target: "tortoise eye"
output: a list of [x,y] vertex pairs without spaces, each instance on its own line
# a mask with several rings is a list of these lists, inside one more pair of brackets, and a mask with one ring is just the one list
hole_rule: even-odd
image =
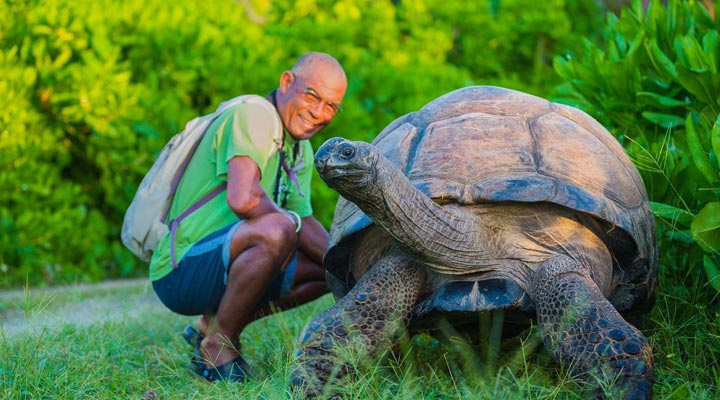
[[354,156],[355,152],[354,148],[348,146],[341,149],[340,154],[345,158],[350,158]]

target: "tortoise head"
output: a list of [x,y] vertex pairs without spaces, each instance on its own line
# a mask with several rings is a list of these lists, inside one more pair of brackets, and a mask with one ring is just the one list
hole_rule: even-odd
[[377,173],[376,165],[379,157],[379,152],[370,144],[363,142],[355,142],[340,138],[332,138],[325,142],[317,151],[315,157],[315,166],[321,177],[328,185],[343,195],[365,187],[372,183]]

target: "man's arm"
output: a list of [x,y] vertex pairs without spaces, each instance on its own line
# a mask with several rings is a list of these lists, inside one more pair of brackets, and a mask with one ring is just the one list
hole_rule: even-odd
[[250,157],[244,156],[235,156],[227,163],[227,193],[226,198],[229,206],[235,213],[239,217],[243,219],[250,219],[273,212],[282,212],[265,192],[260,185],[261,174],[258,165]]
[[[239,218],[248,219],[275,212],[282,213],[295,223],[295,218],[286,211],[278,207],[270,198],[260,185],[261,174],[257,165],[251,158],[244,156],[235,156],[228,163],[228,181],[226,198],[229,206]],[[325,247],[327,246],[327,233],[321,225],[315,221],[315,225],[309,221],[310,227],[308,231],[313,236],[324,237]],[[308,251],[317,252],[316,246],[322,246],[322,238],[318,245],[314,240],[309,243]]]
[[328,247],[329,241],[329,235],[325,228],[312,216],[309,216],[302,219],[302,225],[299,240],[299,250],[309,257],[313,261],[319,265],[322,265],[322,259]]

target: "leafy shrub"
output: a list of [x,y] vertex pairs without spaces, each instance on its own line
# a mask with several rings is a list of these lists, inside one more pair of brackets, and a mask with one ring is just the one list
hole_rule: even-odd
[[648,189],[655,215],[662,223],[662,244],[682,247],[685,251],[661,252],[661,256],[669,254],[683,254],[684,260],[661,258],[661,263],[668,271],[683,265],[703,265],[713,286],[720,291],[720,77],[720,37],[717,24],[703,5],[694,1],[669,0],[667,7],[659,1],[652,1],[645,12],[640,1],[634,1],[631,8],[624,9],[620,17],[608,13],[603,46],[587,42],[583,54],[579,57],[555,59],[555,70],[570,83],[558,89],[558,96],[586,110],[616,133],[639,168]]
[[531,2],[524,0],[485,0],[469,2],[451,2],[440,0],[429,1],[437,24],[448,26],[445,30],[453,32],[454,45],[448,55],[450,62],[466,69],[481,81],[490,79],[504,86],[545,96],[550,89],[560,83],[560,79],[552,70],[552,57],[559,54],[573,53],[580,48],[583,38],[595,39],[601,30],[600,5],[594,0],[552,0],[540,2]]

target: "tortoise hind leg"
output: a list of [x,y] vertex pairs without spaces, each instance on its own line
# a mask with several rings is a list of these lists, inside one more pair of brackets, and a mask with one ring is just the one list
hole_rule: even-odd
[[569,257],[562,256],[549,260],[540,266],[533,280],[533,289],[539,325],[546,346],[557,360],[568,367],[574,375],[600,374],[612,378],[617,376],[616,387],[612,389],[612,397],[621,396],[626,399],[652,399],[653,363],[651,348],[643,334],[623,319],[594,283],[585,267]]
[[334,305],[311,320],[298,344],[298,364],[292,374],[292,385],[301,387],[306,396],[312,397],[320,394],[336,370],[336,378],[341,378],[343,374],[338,348],[350,346],[361,354],[371,355],[390,342],[400,327],[407,323],[412,309],[416,305],[426,283],[426,273],[424,268],[405,255],[391,255],[383,258],[370,269],[347,294]]

